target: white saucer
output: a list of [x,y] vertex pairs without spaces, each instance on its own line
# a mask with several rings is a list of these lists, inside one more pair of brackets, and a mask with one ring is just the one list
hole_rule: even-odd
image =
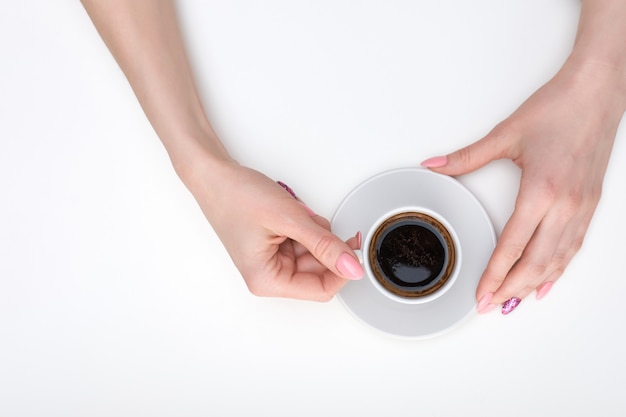
[[438,174],[424,168],[404,168],[381,173],[363,182],[347,195],[334,214],[331,224],[333,233],[346,240],[360,230],[365,235],[380,218],[399,209],[420,209],[437,214],[447,221],[458,237],[462,259],[456,279],[451,287],[439,297],[431,301],[419,304],[404,303],[396,301],[382,293],[367,276],[360,280],[350,282],[336,295],[346,308],[364,323],[386,333],[396,336],[415,339],[434,337],[447,331],[475,313],[475,295],[476,287],[496,244],[496,235],[490,219],[479,201],[461,184],[451,177]]

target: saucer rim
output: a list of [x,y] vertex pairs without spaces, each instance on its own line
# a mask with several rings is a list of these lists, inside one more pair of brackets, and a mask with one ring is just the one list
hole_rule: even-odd
[[[456,178],[434,172],[424,167],[403,167],[380,172],[362,181],[347,194],[338,206],[331,220],[331,231],[337,220],[341,216],[342,211],[354,196],[369,184],[387,177],[404,173],[415,174],[424,174],[442,179],[446,181],[459,192],[463,192],[471,201],[486,223],[480,227],[486,227],[485,245],[490,245],[489,252],[489,257],[497,242],[497,235],[492,221],[484,206],[470,190]],[[396,338],[415,340],[429,339],[449,332],[467,321],[476,314],[476,300],[472,306],[458,315],[458,319],[453,317],[454,322],[439,329],[418,334],[403,334],[375,325],[353,309],[350,304],[342,295],[343,289],[337,293],[336,297],[347,311],[360,322],[370,328]],[[369,281],[371,277],[362,277]],[[428,207],[423,208],[437,212]],[[462,245],[462,239],[460,235],[459,240]],[[428,305],[429,303],[415,305]],[[401,304],[398,300],[394,302]]]

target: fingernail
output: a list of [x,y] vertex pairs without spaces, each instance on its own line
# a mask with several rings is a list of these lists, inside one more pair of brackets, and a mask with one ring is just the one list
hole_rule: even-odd
[[540,300],[545,297],[552,287],[553,283],[552,281],[549,281],[544,283],[537,289],[536,294],[536,300]]
[[298,202],[303,206],[310,216],[314,216],[317,214],[314,211],[301,201]]
[[337,269],[343,277],[348,279],[355,280],[362,278],[364,272],[362,267],[358,260],[348,253],[344,252],[338,259],[336,265]]
[[293,190],[287,185],[281,181],[277,181],[277,184],[281,186],[283,188],[291,195],[296,199],[298,199],[298,198]]
[[421,162],[421,165],[428,168],[436,168],[445,166],[447,164],[448,160],[447,156],[436,156],[438,157],[433,157]]
[[476,308],[478,312],[479,313],[483,314],[493,310],[496,306],[495,304],[491,304],[490,302],[493,296],[493,293],[488,293],[481,297],[481,298],[478,303]]
[[357,248],[360,249],[361,249],[362,241],[362,235],[360,231],[358,231],[356,235],[357,243]]
[[481,314],[485,314],[490,312],[496,308],[497,306],[498,305],[494,304],[491,303],[486,306],[480,311],[478,312]]
[[517,308],[517,306],[521,303],[521,299],[517,297],[513,297],[503,303],[502,306],[502,315],[506,315],[510,313]]

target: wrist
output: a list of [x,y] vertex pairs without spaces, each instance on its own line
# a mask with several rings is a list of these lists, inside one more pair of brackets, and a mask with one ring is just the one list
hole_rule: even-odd
[[613,61],[603,59],[595,55],[582,53],[576,50],[574,50],[558,74],[566,79],[570,80],[572,87],[577,90],[583,92],[582,99],[592,100],[600,103],[606,103],[608,107],[618,113],[620,117],[626,110],[626,65],[619,65]]
[[608,99],[616,101],[619,109],[623,113],[626,108],[626,48],[623,40],[626,36],[626,26],[622,23],[626,17],[626,2],[619,0],[597,1],[583,1],[577,33],[572,52],[563,69],[573,69],[574,73],[580,78],[591,84],[590,88],[597,88],[609,95]]
[[230,166],[238,165],[236,161],[232,159],[217,137],[212,131],[206,134],[181,138],[176,141],[176,146],[171,146],[167,148],[173,168],[183,183],[193,194],[201,187],[206,187],[207,181],[213,178],[217,178],[222,175],[225,169]]

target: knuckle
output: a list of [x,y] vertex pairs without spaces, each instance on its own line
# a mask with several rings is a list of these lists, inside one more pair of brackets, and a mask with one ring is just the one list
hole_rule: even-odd
[[242,274],[245,283],[249,292],[253,295],[259,297],[270,297],[276,295],[276,290],[273,285],[268,285],[268,281],[262,277],[257,274]]
[[245,280],[249,292],[253,295],[259,297],[265,297],[269,296],[267,289],[263,286],[258,284],[256,281],[252,280]]
[[583,200],[582,192],[580,190],[576,190],[569,193],[566,198],[564,204],[564,215],[570,217],[580,210],[582,206]]
[[595,208],[600,200],[601,194],[601,190],[597,188],[586,190],[581,188],[577,188],[569,190],[563,190],[559,183],[551,180],[546,180],[539,191],[541,198],[550,203],[558,203],[559,213],[563,219],[570,219],[574,217],[579,213],[586,212]]
[[514,130],[515,126],[513,123],[506,123],[503,121],[498,124],[493,128],[489,134],[491,139],[499,143],[505,142],[510,135],[510,132]]
[[335,237],[330,234],[322,234],[316,242],[313,249],[314,251],[314,256],[319,259],[329,256],[333,246],[335,242]]
[[563,274],[565,270],[565,265],[561,265],[554,270],[551,275],[552,279],[555,280]]
[[572,255],[576,253],[582,248],[584,241],[584,236],[579,236],[581,237],[576,237],[572,242],[570,249]]
[[315,215],[314,220],[316,223],[324,228],[329,230],[331,225],[330,226],[330,222],[325,218],[320,216]]
[[503,254],[503,258],[507,261],[512,264],[518,261],[522,256],[525,250],[525,246],[521,244],[516,243],[514,244],[508,244],[504,249]]
[[603,192],[602,188],[602,184],[598,185],[598,186],[593,188],[590,193],[590,197],[592,202],[593,202],[595,206],[600,200]]
[[247,287],[250,293],[255,296],[258,297],[265,297],[266,295],[262,288],[255,285],[249,285],[248,283]]
[[548,178],[543,181],[543,183],[537,188],[537,192],[542,200],[548,202],[554,202],[557,198],[559,191],[559,186],[552,178]]
[[500,288],[505,280],[506,276],[498,274],[498,275],[493,274],[488,271],[486,272],[482,279],[481,278],[480,286],[484,288],[488,288],[490,292],[492,292]]
[[316,297],[313,301],[322,302],[320,303],[325,303],[329,302],[334,298],[334,294],[326,291],[324,291],[319,294]]
[[600,194],[592,190],[587,192],[587,191],[580,189],[570,190],[563,198],[562,203],[562,215],[568,218],[572,218],[576,216],[580,213],[586,213],[592,211],[597,205],[600,198]]
[[283,213],[283,214],[280,220],[281,225],[283,230],[287,233],[291,233],[297,230],[301,227],[301,220],[298,216],[291,213]]
[[321,282],[322,289],[318,292],[313,300],[314,301],[321,302],[323,303],[331,301],[334,297],[336,290],[333,290],[329,284],[328,286],[328,282],[322,279]]
[[518,153],[516,149],[512,146],[516,138],[519,138],[522,134],[521,132],[523,127],[514,119],[509,118],[509,119],[502,121],[493,128],[489,135],[495,148],[500,150],[499,157],[505,157],[509,151],[513,153],[509,156],[513,159],[517,159]]
[[562,265],[566,262],[567,256],[567,252],[562,250],[558,250],[553,254],[552,259],[552,264],[557,265]]
[[462,165],[471,165],[472,163],[472,153],[470,149],[470,147],[465,147],[460,149],[456,152],[458,160],[460,161]]
[[530,263],[532,264],[528,265],[527,270],[528,275],[532,278],[537,278],[542,276],[546,273],[547,269],[547,264],[543,263]]

